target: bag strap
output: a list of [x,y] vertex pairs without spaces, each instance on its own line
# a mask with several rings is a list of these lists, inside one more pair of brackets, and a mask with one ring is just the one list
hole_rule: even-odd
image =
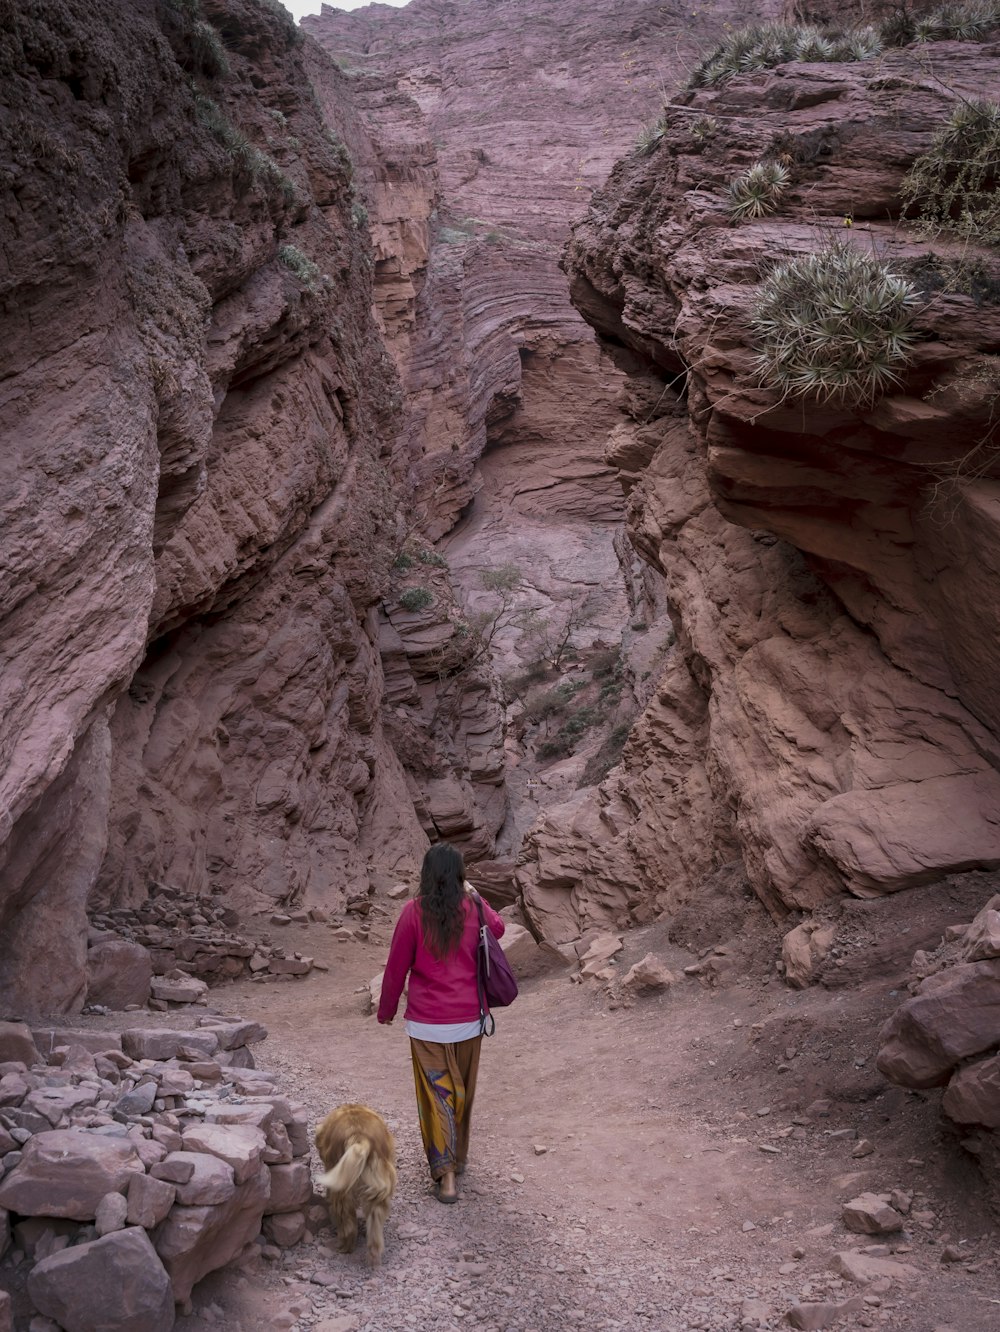
[[487,1011],[484,988],[483,972],[484,966],[488,975],[489,967],[489,957],[485,934],[487,928],[482,907],[482,903],[478,893],[470,888],[470,893],[475,904],[479,920],[479,932],[476,953],[476,973],[479,1010],[480,1034],[484,1036],[492,1036],[495,1031],[495,1020],[492,1014]]

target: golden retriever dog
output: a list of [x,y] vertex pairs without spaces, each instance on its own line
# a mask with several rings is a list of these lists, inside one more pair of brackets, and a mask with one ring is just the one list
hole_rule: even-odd
[[357,1209],[362,1211],[366,1223],[368,1263],[372,1268],[380,1264],[384,1250],[383,1228],[396,1187],[395,1141],[383,1118],[367,1106],[353,1103],[342,1105],[330,1112],[316,1130],[315,1143],[326,1172],[319,1181],[326,1189],[331,1220],[337,1231],[339,1249],[347,1254],[354,1250],[358,1234]]

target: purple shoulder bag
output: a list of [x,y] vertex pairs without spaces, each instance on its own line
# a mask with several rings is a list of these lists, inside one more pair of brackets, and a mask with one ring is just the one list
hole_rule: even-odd
[[495,1030],[495,1021],[486,1009],[509,1006],[517,996],[519,986],[498,939],[493,935],[485,921],[481,900],[477,892],[472,892],[479,919],[479,941],[477,949],[477,981],[480,1010],[480,1022],[483,1035],[491,1036]]

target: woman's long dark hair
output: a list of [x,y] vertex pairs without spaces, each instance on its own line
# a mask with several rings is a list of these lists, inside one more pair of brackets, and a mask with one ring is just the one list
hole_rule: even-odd
[[419,892],[420,911],[426,945],[434,956],[444,958],[456,950],[464,930],[465,916],[461,908],[465,893],[465,870],[463,858],[459,851],[447,842],[433,845],[426,853],[422,865]]

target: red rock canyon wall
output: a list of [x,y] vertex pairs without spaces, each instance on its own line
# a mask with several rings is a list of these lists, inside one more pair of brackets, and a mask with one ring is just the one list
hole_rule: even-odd
[[4,435],[0,703],[0,1003],[8,1011],[73,1009],[82,1001],[86,904],[136,902],[156,883],[243,900],[331,899],[372,870],[389,874],[411,865],[425,843],[398,756],[381,722],[383,687],[377,611],[396,543],[396,482],[392,467],[399,385],[371,313],[371,259],[344,148],[324,125],[307,78],[302,40],[285,11],[263,0],[87,5],[70,0],[59,6],[2,6],[0,49],[4,190],[3,271],[6,368],[0,422]]
[[[931,881],[955,870],[1000,865],[1000,750],[995,690],[1000,638],[993,586],[1000,547],[1000,476],[991,439],[998,324],[992,252],[972,249],[986,276],[983,290],[923,284],[913,362],[899,387],[865,410],[786,399],[756,385],[747,313],[768,259],[803,254],[850,227],[848,241],[919,277],[930,255],[970,258],[970,251],[899,225],[901,177],[961,97],[998,96],[996,61],[981,45],[940,42],[850,64],[793,64],[734,79],[721,88],[679,95],[653,151],[621,162],[576,231],[566,257],[575,302],[634,377],[630,424],[616,433],[609,454],[628,493],[628,529],[634,545],[665,577],[682,650],[632,733],[621,768],[602,788],[540,822],[522,876],[530,913],[539,924],[566,939],[581,927],[580,902],[596,902],[620,917],[654,883],[661,909],[682,902],[719,866],[741,858],[755,890],[777,917],[845,891],[872,896]],[[793,184],[773,217],[732,224],[725,187],[754,161],[781,151]],[[714,117],[707,137],[690,132],[699,115]]]

